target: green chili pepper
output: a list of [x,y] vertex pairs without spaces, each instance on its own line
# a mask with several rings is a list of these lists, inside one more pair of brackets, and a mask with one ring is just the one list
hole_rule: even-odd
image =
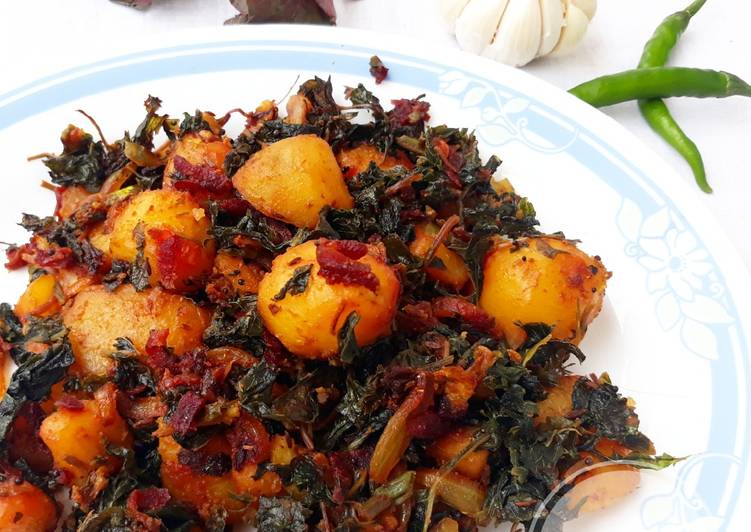
[[701,8],[705,4],[706,0],[697,0],[681,11],[674,13],[663,20],[661,24],[657,27],[649,41],[645,45],[638,67],[640,68],[659,67],[665,65],[672,50],[681,36],[688,26],[691,19]]
[[[701,190],[710,194],[712,190],[707,181],[704,164],[701,154],[695,143],[686,135],[671,114],[665,102],[660,99],[650,99],[648,100],[639,100],[638,105],[642,115],[651,128],[667,142],[684,158],[691,168],[697,183]],[[672,50],[687,27],[691,19],[701,8],[707,0],[697,0],[683,10],[670,15],[657,27],[652,36],[645,46],[637,68],[661,67],[665,65]]]
[[721,71],[676,67],[655,67],[650,68],[630,70],[597,78],[574,87],[569,92],[596,107],[603,107],[633,100],[644,99],[676,97],[720,98],[738,95],[751,97],[751,85],[735,75]]
[[702,191],[710,194],[712,190],[706,179],[706,175],[702,157],[695,143],[687,136],[674,119],[664,101],[660,99],[639,100],[639,107],[643,116],[653,130],[657,133],[677,151],[686,161],[692,169],[696,182]]

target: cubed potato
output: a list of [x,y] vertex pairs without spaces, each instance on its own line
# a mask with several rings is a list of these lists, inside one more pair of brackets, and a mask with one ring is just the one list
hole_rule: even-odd
[[72,476],[74,485],[82,485],[91,473],[103,467],[106,472],[112,472],[120,465],[120,459],[107,452],[108,444],[117,447],[131,447],[132,437],[126,423],[118,413],[115,403],[115,387],[111,383],[98,389],[93,400],[73,400],[69,405],[61,406],[43,420],[40,429],[40,437],[51,451],[55,466]]
[[563,417],[570,413],[573,409],[572,395],[574,387],[578,381],[582,377],[574,375],[565,375],[560,378],[558,384],[554,387],[547,389],[547,395],[545,399],[537,403],[537,415],[535,419],[535,423],[543,423],[553,417]]
[[385,154],[371,144],[361,144],[355,147],[342,149],[336,155],[337,161],[343,172],[345,179],[349,179],[368,169],[372,161],[380,168],[385,170],[400,166],[410,169],[414,166],[408,157],[402,152],[398,152],[397,156]]
[[206,288],[206,293],[213,302],[223,301],[245,295],[258,293],[259,284],[265,273],[257,264],[246,262],[242,257],[226,252],[219,252],[216,256],[212,273]]
[[[469,272],[463,258],[442,243],[437,248],[433,258],[430,263],[423,266],[428,276],[445,286],[455,291],[460,291],[470,280]],[[410,252],[414,255],[424,259],[429,252],[439,230],[438,226],[432,223],[426,223],[415,226],[415,238],[409,246]]]
[[16,305],[14,310],[16,315],[23,319],[30,317],[28,316],[43,317],[51,316],[58,313],[64,301],[64,297],[54,274],[43,274],[29,284]]
[[[363,247],[365,254],[353,261],[375,278],[371,287],[356,282],[333,282],[321,275],[321,267],[317,255],[317,246],[338,245],[336,241],[321,239],[293,247],[274,259],[271,270],[259,284],[258,309],[266,327],[291,352],[305,358],[329,358],[338,354],[339,344],[338,335],[350,314],[357,311],[361,319],[355,328],[355,335],[358,345],[364,346],[389,333],[400,293],[400,282],[396,273],[385,261],[379,249],[374,246],[353,243]],[[309,267],[309,277],[302,293],[288,292],[281,298],[283,289],[294,275]]]
[[[215,254],[215,243],[209,234],[210,221],[205,212],[190,194],[174,190],[156,190],[143,192],[129,198],[124,206],[119,206],[110,214],[114,217],[106,223],[112,228],[109,237],[109,255],[114,259],[132,262],[136,260],[138,251],[139,233],[143,239],[144,259],[148,262],[150,269],[149,281],[152,286],[161,285],[168,289],[178,291],[192,291],[201,287],[211,270]],[[98,237],[97,245],[106,245],[103,237]]]
[[8,532],[50,532],[55,530],[57,519],[57,508],[53,500],[39,488],[17,477],[4,476],[0,484],[0,530]]
[[110,229],[105,222],[100,222],[91,228],[88,235],[88,239],[92,246],[102,252],[105,260],[111,260],[110,251]]
[[457,521],[449,517],[444,517],[430,529],[430,532],[460,532],[459,525]]
[[563,473],[563,479],[575,485],[566,494],[562,501],[569,510],[577,510],[579,514],[585,514],[604,509],[612,506],[637,489],[640,482],[640,471],[631,465],[608,460],[602,457],[627,457],[631,452],[628,448],[612,440],[604,439],[598,442],[595,447],[596,452],[580,452],[580,460]]
[[511,347],[519,346],[527,336],[517,323],[541,322],[554,326],[552,337],[578,343],[586,332],[587,327],[601,310],[605,294],[606,282],[610,275],[598,257],[592,257],[581,251],[570,241],[547,237],[539,237],[499,243],[485,256],[480,306],[495,318],[497,330],[504,335]]
[[[253,478],[257,469],[256,465],[248,464],[239,471],[232,470],[220,476],[212,476],[198,472],[179,462],[180,445],[170,436],[159,437],[159,451],[161,458],[161,475],[164,486],[176,500],[194,507],[203,518],[208,519],[218,507],[228,511],[228,524],[240,524],[245,522],[252,516],[253,506],[246,502],[261,496],[275,496],[282,491],[282,480],[276,473],[267,472],[257,480]],[[223,436],[214,436],[200,451],[210,454],[222,453],[231,457],[231,448]]]
[[345,184],[342,174],[329,143],[314,135],[299,135],[270,144],[252,156],[237,172],[233,178],[234,186],[246,200],[263,214],[299,227],[314,228],[318,221],[320,211],[327,206],[343,209],[352,209],[353,201]]
[[289,465],[295,457],[301,454],[294,441],[287,435],[280,435],[278,434],[271,437],[271,463],[279,465]]
[[[210,131],[203,130],[201,131],[188,133],[174,143],[167,162],[164,173],[163,187],[167,189],[174,189],[175,182],[173,175],[175,171],[175,157],[181,157],[193,166],[208,167],[224,177],[224,160],[227,154],[232,150],[232,145],[228,138],[216,135]],[[190,190],[190,192],[199,202],[229,195],[203,190]]]
[[143,352],[151,330],[168,330],[167,345],[178,355],[201,345],[203,332],[210,321],[210,313],[197,305],[190,299],[155,288],[138,292],[130,285],[124,285],[111,292],[98,285],[83,290],[62,311],[63,322],[69,330],[69,339],[76,358],[75,369],[84,374],[104,375],[114,366],[109,356],[114,350],[113,344],[118,337],[128,337],[139,352]]
[[[456,429],[430,444],[426,449],[426,453],[433,458],[441,465],[450,461],[471,443],[474,434],[476,429],[472,427],[461,427]],[[489,453],[486,449],[480,449],[469,453],[456,464],[455,471],[473,480],[480,480],[486,471]]]
[[[232,496],[235,492],[235,485],[232,475],[228,473],[220,476],[205,475],[197,472],[179,462],[179,453],[182,448],[171,436],[159,437],[159,452],[161,459],[161,474],[163,486],[169,490],[172,497],[178,501],[195,507],[202,517],[207,518],[218,507],[223,507],[232,515],[243,510],[246,505]],[[229,455],[230,451],[229,446],[223,437],[213,437],[201,450],[209,454],[223,453]]]

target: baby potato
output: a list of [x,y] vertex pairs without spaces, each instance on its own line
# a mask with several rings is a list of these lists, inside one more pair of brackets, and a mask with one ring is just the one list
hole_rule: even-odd
[[[175,158],[180,157],[192,165],[208,167],[224,177],[224,159],[232,148],[231,142],[225,137],[220,137],[207,130],[200,131],[188,133],[175,142],[167,162],[164,173],[163,188],[168,189],[175,189],[175,181],[173,177],[175,170]],[[208,191],[190,190],[191,194],[199,201],[217,197],[225,196],[228,194],[219,194]]]
[[132,446],[132,437],[126,423],[118,413],[115,403],[115,387],[110,383],[96,391],[94,399],[88,400],[71,399],[69,403],[61,406],[43,420],[39,433],[41,438],[50,450],[56,467],[64,471],[72,476],[74,485],[82,485],[93,471],[104,468],[103,473],[113,472],[118,466],[120,459],[107,452],[107,446],[128,447]]
[[535,423],[543,423],[553,417],[563,417],[570,413],[573,409],[573,402],[572,395],[575,385],[582,377],[575,375],[565,375],[560,377],[557,385],[551,388],[547,389],[547,395],[545,399],[537,403],[537,415],[535,419]]
[[[427,455],[433,457],[441,466],[451,460],[472,442],[476,429],[472,427],[460,427],[431,443],[426,449]],[[468,454],[457,463],[454,470],[472,480],[480,480],[486,472],[488,459],[490,452],[484,449],[479,449]]]
[[601,310],[605,292],[606,282],[610,275],[598,257],[592,257],[581,251],[571,242],[549,237],[534,237],[512,242],[497,243],[486,255],[483,270],[484,279],[479,303],[482,308],[495,318],[497,331],[503,334],[511,347],[517,347],[525,340],[526,334],[516,323],[544,322],[553,326],[552,337],[577,343],[581,340],[588,326]]
[[[290,352],[305,358],[331,358],[337,354],[339,345],[338,335],[350,314],[356,311],[360,319],[354,330],[358,345],[364,346],[389,333],[400,293],[400,282],[396,273],[385,261],[378,247],[350,241],[332,241],[321,239],[293,247],[273,260],[271,271],[259,282],[258,309],[266,327]],[[327,272],[340,266],[343,272],[350,267],[367,273],[370,286],[354,281],[335,282]],[[306,270],[310,273],[303,290],[289,288],[288,282],[294,277],[303,277]],[[355,253],[347,252],[353,259],[338,252],[338,247],[358,249]],[[342,263],[331,265],[328,254],[332,255]]]
[[211,270],[215,253],[215,244],[209,233],[210,221],[201,207],[188,193],[174,190],[155,190],[143,192],[132,197],[125,204],[114,211],[114,219],[108,222],[112,228],[109,237],[109,253],[113,259],[133,262],[137,258],[139,238],[143,238],[144,257],[150,267],[149,283],[153,286],[160,284],[167,289],[179,291],[189,291],[197,289]]
[[49,274],[43,274],[29,284],[16,305],[14,310],[17,316],[24,319],[30,316],[41,317],[47,317],[58,313],[64,300],[63,294],[58,285],[55,275]]
[[368,169],[371,162],[375,162],[378,167],[382,169],[390,169],[400,165],[410,170],[413,166],[409,158],[400,151],[396,157],[391,155],[385,154],[370,144],[361,144],[355,147],[342,149],[338,152],[336,156],[339,165],[344,173],[345,179],[349,179],[362,172]]
[[216,257],[211,277],[206,287],[206,292],[211,301],[215,302],[228,300],[237,297],[257,293],[259,283],[265,272],[257,265],[253,263],[246,263],[242,257],[226,252],[219,252]]
[[581,452],[579,460],[564,472],[563,478],[573,482],[574,486],[564,496],[563,501],[569,510],[576,510],[581,515],[607,508],[613,505],[637,489],[640,483],[640,472],[632,465],[609,461],[605,457],[619,457],[624,458],[631,454],[631,450],[615,441],[607,439],[600,439],[595,446],[595,452]]
[[[220,476],[212,476],[198,472],[179,462],[179,454],[182,447],[170,436],[159,437],[159,452],[161,459],[161,478],[164,486],[176,500],[194,506],[201,516],[207,520],[218,506],[228,511],[228,524],[239,524],[247,521],[252,511],[252,505],[248,505],[242,498],[252,499],[261,496],[275,496],[282,490],[282,480],[275,472],[267,472],[258,479],[253,479],[257,466],[249,463],[239,471],[232,470]],[[220,436],[214,436],[200,451],[211,455],[221,453],[230,456],[231,450],[225,438]]]
[[123,285],[111,292],[100,285],[87,288],[77,295],[71,304],[66,305],[62,312],[63,322],[69,330],[69,338],[76,360],[75,367],[85,374],[106,375],[113,365],[108,355],[114,351],[113,344],[118,337],[127,337],[133,342],[137,350],[142,353],[152,330],[168,329],[167,345],[178,355],[201,345],[203,332],[210,322],[210,314],[189,299],[155,288],[137,292],[132,285]]
[[0,484],[0,530],[8,532],[50,532],[55,529],[57,520],[57,508],[53,500],[40,489],[26,481],[8,476],[4,476]]
[[[470,278],[468,269],[463,259],[456,253],[441,243],[438,247],[430,264],[424,266],[425,270],[429,277],[449,288],[458,291],[468,283]],[[426,223],[415,226],[415,238],[409,247],[410,252],[417,257],[426,258],[439,230],[437,225],[430,223]]]
[[[231,496],[234,492],[235,487],[233,479],[229,473],[219,476],[204,475],[194,471],[188,466],[179,463],[179,453],[182,448],[171,436],[160,437],[158,450],[161,458],[161,475],[163,484],[170,492],[171,496],[179,501],[194,506],[202,516],[208,517],[213,508],[218,506],[223,507],[230,512],[242,510],[245,505]],[[214,437],[201,450],[212,454],[221,453],[230,454],[229,446],[224,438]]]
[[343,209],[352,209],[353,201],[345,184],[342,174],[329,143],[314,135],[299,135],[276,142],[265,147],[251,157],[234,175],[233,184],[243,197],[254,207],[264,214],[299,227],[314,228],[318,222],[319,212],[326,206]]
[[111,260],[110,253],[110,234],[106,222],[99,222],[90,229],[88,236],[89,243],[95,248],[102,252],[105,260]]

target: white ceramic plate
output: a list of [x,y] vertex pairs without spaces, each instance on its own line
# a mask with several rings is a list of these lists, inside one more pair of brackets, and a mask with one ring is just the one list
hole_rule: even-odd
[[[624,393],[636,399],[643,429],[661,451],[690,458],[674,469],[644,475],[640,489],[616,507],[571,524],[569,530],[675,531],[746,530],[751,518],[748,502],[751,494],[748,399],[749,349],[746,336],[751,322],[751,286],[748,273],[712,218],[670,168],[615,122],[567,94],[517,70],[449,50],[437,50],[400,38],[329,28],[287,26],[215,28],[163,37],[121,55],[113,48],[102,53],[98,61],[56,73],[0,95],[0,156],[3,190],[0,196],[0,240],[19,243],[27,237],[16,225],[22,211],[48,215],[53,209],[53,198],[37,186],[46,175],[41,163],[26,163],[26,155],[58,150],[58,134],[70,121],[89,127],[75,109],[82,108],[95,117],[109,138],[119,138],[124,127],[135,128],[142,115],[142,102],[147,94],[159,95],[170,115],[201,108],[221,113],[235,107],[252,108],[264,98],[281,99],[298,80],[330,75],[340,96],[345,85],[374,84],[368,73],[368,57],[377,53],[390,69],[389,79],[375,91],[382,101],[426,93],[434,120],[475,129],[485,154],[498,153],[504,161],[500,173],[533,201],[545,230],[563,230],[569,237],[581,239],[583,249],[600,255],[613,274],[605,308],[582,345],[588,357],[581,372],[608,372]],[[24,275],[1,272],[0,298],[14,302],[26,283]]]

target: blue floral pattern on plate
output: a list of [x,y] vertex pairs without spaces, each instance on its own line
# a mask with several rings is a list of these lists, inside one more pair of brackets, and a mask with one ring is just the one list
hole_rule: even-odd
[[[0,129],[77,98],[134,83],[190,74],[263,69],[330,71],[333,57],[337,72],[362,76],[368,56],[376,54],[389,59],[392,79],[458,100],[458,106],[477,115],[476,129],[478,137],[491,148],[518,142],[543,155],[566,153],[591,170],[620,195],[622,203],[616,221],[624,239],[623,251],[643,268],[646,291],[653,296],[655,316],[663,330],[675,334],[684,347],[712,364],[713,412],[709,450],[684,463],[673,490],[650,498],[643,505],[641,519],[645,529],[663,532],[678,530],[722,530],[731,516],[742,478],[737,473],[748,461],[747,434],[733,419],[740,412],[733,377],[737,371],[748,371],[749,355],[734,303],[719,269],[705,245],[664,191],[648,194],[631,174],[636,173],[643,182],[652,183],[650,177],[631,165],[615,147],[595,139],[586,127],[540,101],[478,71],[449,66],[438,61],[401,54],[395,46],[390,50],[358,45],[353,37],[348,44],[333,44],[317,40],[269,38],[270,32],[260,32],[264,36],[167,47],[115,58],[58,73],[0,96]],[[743,450],[737,457],[733,449]],[[735,367],[738,359],[744,367]]]

